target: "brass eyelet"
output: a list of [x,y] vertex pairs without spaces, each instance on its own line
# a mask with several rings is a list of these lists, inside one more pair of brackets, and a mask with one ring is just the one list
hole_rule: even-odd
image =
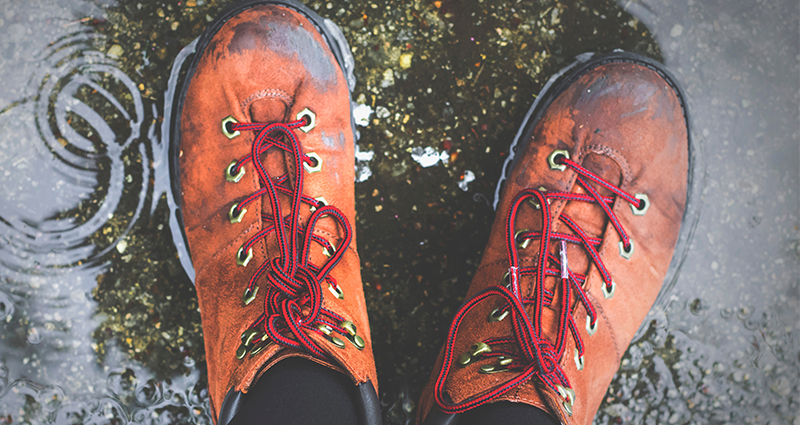
[[595,322],[593,327],[592,325],[592,321],[591,316],[587,315],[586,318],[586,329],[589,336],[590,336],[594,335],[598,328],[598,322]]
[[333,331],[331,327],[322,323],[318,328],[326,337],[326,339],[332,343],[336,347],[341,349],[345,348],[345,344],[343,340],[333,335]]
[[556,384],[556,388],[559,394],[564,400],[563,405],[571,417],[572,414],[572,408],[576,400],[576,396],[573,389]]
[[627,260],[629,260],[634,252],[634,243],[632,239],[629,239],[630,247],[627,251],[622,241],[619,241],[619,253],[621,257]]
[[307,173],[312,174],[321,171],[323,162],[320,156],[314,152],[310,152],[305,155],[316,161],[316,164],[312,166],[305,162],[303,162],[303,166]]
[[488,318],[488,322],[492,323],[493,322],[497,322],[501,321],[509,315],[510,313],[509,311],[505,311],[501,313],[499,308],[495,308],[489,315]]
[[523,229],[516,232],[514,238],[515,243],[516,243],[518,248],[521,249],[526,249],[530,244],[531,239],[529,238],[525,238],[521,243],[518,238],[521,234],[525,232],[528,232],[528,229]]
[[238,347],[235,355],[238,360],[242,360],[245,356],[247,353],[247,347],[243,344]]
[[[328,203],[324,197],[316,197],[318,198],[313,198],[322,205],[319,205],[323,207],[328,205]],[[310,208],[310,212],[314,213],[317,209],[317,207],[315,206],[311,206]]]
[[566,165],[556,163],[555,161],[558,156],[561,155],[568,159],[570,158],[568,151],[564,150],[555,150],[548,156],[548,162],[551,169],[554,170],[564,171],[566,169]]
[[253,252],[252,248],[248,248],[247,254],[248,255],[244,256],[244,251],[242,246],[237,252],[236,257],[236,261],[238,266],[246,267],[249,262],[253,257]]
[[491,347],[487,344],[483,342],[477,342],[472,345],[470,351],[463,353],[457,360],[458,364],[463,367],[469,364],[473,361],[475,357],[481,354],[491,352]]
[[242,299],[244,304],[248,305],[253,301],[255,300],[259,287],[255,285],[253,290],[249,289],[251,288],[246,288],[243,295]]
[[231,139],[240,135],[241,134],[239,130],[233,131],[227,127],[230,125],[235,124],[239,122],[232,116],[228,116],[222,120],[221,126],[222,132],[227,138]]
[[308,124],[300,128],[301,131],[307,133],[315,127],[316,117],[315,113],[308,108],[305,108],[297,114],[295,119],[299,120],[305,117],[309,117]]
[[365,342],[363,338],[356,333],[356,326],[350,321],[344,321],[339,324],[339,326],[345,329],[348,333],[347,338],[358,350],[362,350],[365,346]]
[[238,203],[234,203],[231,207],[229,211],[229,220],[231,224],[233,224],[241,222],[245,213],[248,211],[245,207],[238,211]]
[[339,286],[335,287],[329,283],[328,286],[329,291],[338,299],[340,299],[340,300],[344,298],[344,294],[342,288]]
[[504,356],[497,357],[499,363],[495,365],[490,364],[482,365],[479,371],[484,374],[489,374],[505,372],[510,370],[504,366],[510,365],[513,361],[513,358],[508,358]]
[[577,369],[579,371],[583,370],[583,369],[585,365],[584,356],[580,354],[577,348],[575,348],[575,355],[574,357]]
[[225,176],[227,181],[235,183],[240,181],[245,174],[244,166],[240,167],[236,175],[232,175],[233,168],[237,163],[239,161],[233,160],[226,168],[225,172]]
[[611,286],[611,290],[607,289],[606,285],[604,282],[601,287],[603,295],[604,295],[605,299],[611,299],[614,295],[616,289],[616,285],[615,281],[612,280]]
[[254,345],[250,350],[250,357],[254,356],[258,354],[273,344],[273,342],[268,340],[263,340],[263,341]]
[[649,198],[646,194],[638,193],[633,196],[637,199],[644,202],[643,208],[638,208],[632,204],[630,206],[633,214],[639,216],[644,216],[649,208],[650,204]]

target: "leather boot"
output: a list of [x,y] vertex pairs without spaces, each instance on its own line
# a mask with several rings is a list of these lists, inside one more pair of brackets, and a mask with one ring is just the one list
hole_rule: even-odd
[[673,79],[655,62],[630,54],[619,52],[582,60],[554,78],[538,98],[519,134],[505,168],[496,217],[485,252],[462,307],[458,310],[418,408],[418,424],[455,424],[464,412],[486,403],[505,401],[524,403],[540,408],[566,424],[590,424],[627,347],[657,297],[668,271],[684,217],[691,148],[684,100]]
[[176,99],[178,115],[175,156],[182,221],[194,269],[203,327],[212,415],[216,424],[227,424],[245,400],[248,390],[267,369],[288,357],[302,357],[345,373],[358,388],[362,405],[356,407],[362,423],[380,423],[377,382],[355,238],[354,173],[354,136],[348,80],[344,72],[343,49],[348,49],[337,27],[294,0],[240,2],[222,13],[199,38],[195,56]]

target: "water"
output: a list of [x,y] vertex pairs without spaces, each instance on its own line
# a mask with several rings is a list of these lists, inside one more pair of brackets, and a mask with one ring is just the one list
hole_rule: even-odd
[[[582,52],[623,48],[665,61],[683,83],[690,96],[696,134],[705,152],[703,207],[690,253],[674,286],[662,296],[625,358],[597,417],[596,423],[799,423],[798,282],[800,278],[800,144],[798,140],[798,5],[791,1],[642,1],[539,2],[527,6],[496,1],[409,2],[407,7],[361,0],[353,2],[317,2],[310,5],[341,26],[355,53],[357,84],[353,98],[375,111],[359,128],[362,169],[372,174],[356,186],[359,243],[386,423],[405,424],[478,261],[493,217],[492,195],[509,143],[533,98],[547,78]],[[3,0],[0,15],[0,184],[6,196],[0,215],[0,423],[209,423],[201,326],[194,289],[182,266],[170,231],[163,119],[172,63],[224,4],[213,2]],[[424,152],[439,156],[433,165],[416,162]]]

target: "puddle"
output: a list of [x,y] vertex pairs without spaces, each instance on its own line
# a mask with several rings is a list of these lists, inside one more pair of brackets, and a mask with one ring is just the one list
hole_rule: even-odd
[[[797,42],[784,34],[797,34],[798,10],[791,2],[777,2],[754,9],[749,1],[723,6],[682,2],[642,1],[516,4],[487,1],[410,2],[402,9],[389,2],[309,2],[310,6],[339,25],[352,47],[356,65],[354,101],[360,105],[357,195],[359,244],[386,424],[406,423],[480,258],[494,214],[491,204],[508,145],[538,91],[548,78],[580,53],[621,48],[665,61],[685,84],[692,101],[697,133],[708,153],[703,210],[691,251],[674,286],[663,296],[630,348],[597,416],[596,423],[797,423],[800,351],[797,339],[800,228],[798,224]],[[174,239],[165,146],[170,113],[168,92],[180,74],[173,67],[223,3],[199,0],[176,2],[44,0],[36,3],[10,3],[0,13],[0,186],[5,194],[0,219],[0,423],[209,423],[201,321],[190,274],[181,263],[181,239]]]

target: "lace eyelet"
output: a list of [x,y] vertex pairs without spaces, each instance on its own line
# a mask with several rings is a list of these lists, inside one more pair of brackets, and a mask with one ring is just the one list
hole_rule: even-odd
[[296,117],[297,120],[306,119],[307,124],[305,126],[298,128],[303,132],[307,133],[315,127],[316,121],[316,115],[309,108],[305,108],[297,114]]
[[344,298],[344,293],[340,286],[335,287],[329,283],[328,286],[329,291],[338,299],[340,299],[340,300]]
[[638,208],[632,204],[630,206],[633,214],[639,216],[644,216],[649,208],[650,204],[649,198],[646,194],[638,193],[633,196],[638,200],[643,201],[644,205],[640,208]]
[[457,360],[458,364],[462,367],[466,366],[471,363],[475,358],[477,356],[481,354],[491,352],[491,347],[487,344],[483,342],[477,342],[472,345],[470,351],[463,353]]
[[515,234],[514,239],[519,249],[526,249],[530,244],[530,238],[524,238],[520,243],[520,235],[525,232],[528,232],[528,229],[524,229],[517,231]]
[[346,330],[348,334],[346,337],[358,350],[363,350],[365,346],[365,342],[363,338],[357,334],[357,330],[355,324],[350,321],[343,321],[338,325]]
[[[316,197],[318,198],[313,198],[320,204],[321,208],[322,206],[326,206],[329,204],[328,203],[324,197]],[[314,213],[317,209],[317,207],[315,206],[311,206],[310,208],[310,212]]]
[[584,360],[584,356],[580,354],[577,348],[575,350],[575,355],[574,357],[577,369],[579,371],[583,370],[585,364]]
[[315,161],[315,165],[310,165],[303,161],[303,165],[307,173],[312,174],[321,171],[323,162],[320,156],[314,152],[310,152],[305,155]]
[[502,356],[497,357],[498,361],[497,365],[487,364],[481,366],[479,372],[485,374],[489,374],[505,372],[511,370],[505,367],[513,363],[513,359]]
[[238,209],[238,203],[234,203],[231,207],[228,214],[230,223],[233,224],[241,222],[247,210],[246,208]]
[[237,252],[236,257],[236,261],[238,266],[246,267],[249,262],[253,257],[253,252],[252,248],[248,248],[246,256],[245,255],[243,247],[241,247]]
[[333,335],[333,331],[331,327],[324,324],[318,325],[318,329],[325,335],[327,340],[331,342],[332,344],[338,348],[343,349],[345,348],[345,344],[343,340]]
[[501,321],[508,316],[510,312],[509,311],[505,311],[501,313],[499,308],[495,308],[489,315],[487,320],[491,323],[493,322],[497,322]]
[[569,152],[565,150],[555,150],[548,156],[548,162],[551,169],[554,170],[562,171],[566,170],[566,165],[560,164],[556,162],[556,161],[559,156],[563,156],[565,159],[570,159]]
[[602,284],[601,288],[605,299],[611,299],[614,295],[616,289],[616,285],[615,281],[612,280],[611,286],[611,290],[607,289],[607,287],[605,283]]
[[589,336],[590,336],[594,335],[598,328],[598,322],[595,322],[593,327],[592,324],[592,320],[591,316],[587,315],[586,318],[586,329]]
[[619,241],[619,253],[621,257],[627,260],[628,260],[632,257],[634,250],[634,243],[632,239],[629,239],[629,243],[630,245],[629,249],[626,249],[622,241]]
[[237,160],[233,160],[226,168],[225,173],[226,180],[230,182],[236,183],[240,181],[245,174],[245,170],[243,166],[239,168],[239,169],[236,175],[232,175],[233,167],[237,164]]
[[564,400],[563,405],[565,409],[570,416],[572,415],[572,408],[574,405],[576,397],[574,390],[557,384],[556,388],[559,394]]
[[244,304],[248,305],[253,301],[255,300],[259,287],[255,285],[253,290],[249,289],[251,288],[246,288],[243,295],[242,299]]
[[222,120],[221,124],[222,132],[228,139],[232,139],[240,135],[240,131],[233,131],[232,125],[239,122],[232,116],[228,116]]

